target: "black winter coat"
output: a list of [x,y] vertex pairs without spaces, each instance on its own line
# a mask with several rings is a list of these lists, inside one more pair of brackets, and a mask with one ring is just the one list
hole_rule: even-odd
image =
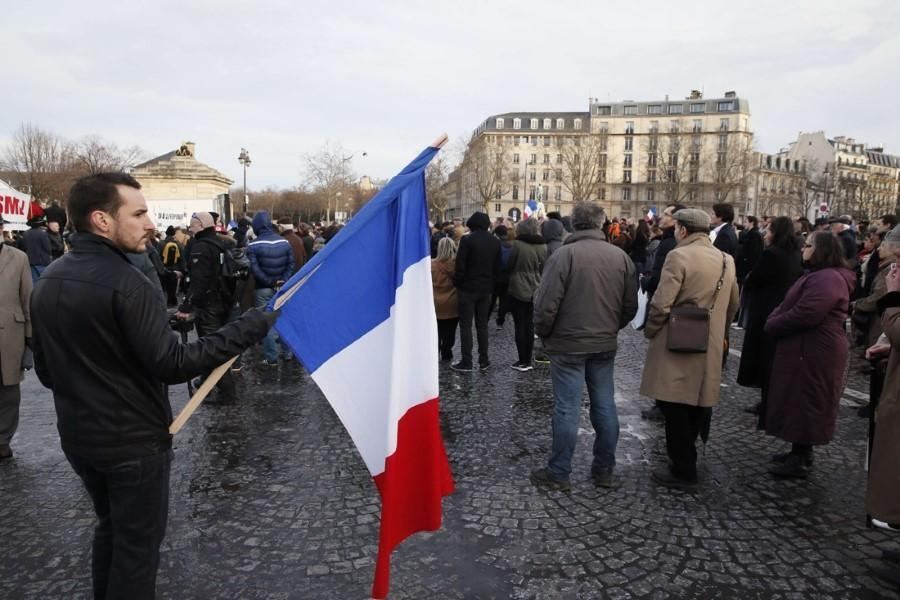
[[783,301],[788,290],[803,273],[801,254],[799,250],[789,252],[781,248],[770,247],[765,249],[756,265],[746,278],[743,285],[744,307],[746,322],[743,347],[737,379],[738,384],[747,387],[759,387],[768,381],[775,348],[775,340],[763,332],[763,328],[770,314]]
[[742,284],[747,275],[752,271],[763,252],[764,248],[764,243],[762,235],[756,227],[742,232],[736,258],[736,272],[738,282]]
[[226,294],[221,281],[221,255],[226,250],[224,244],[211,227],[196,234],[193,240],[188,247],[187,267],[190,278],[190,287],[180,308],[181,312],[192,312],[194,307],[209,309],[223,308],[230,303],[225,300]]
[[642,280],[642,288],[648,296],[648,305],[659,284],[662,270],[667,254],[676,247],[677,241],[674,236],[674,228],[666,228],[656,249],[654,261],[651,271],[650,277]]
[[738,244],[737,236],[734,227],[731,223],[727,223],[719,231],[713,244],[715,248],[732,256],[735,257],[737,252]]
[[168,429],[173,417],[165,387],[207,372],[261,340],[268,330],[268,318],[255,309],[215,333],[189,344],[181,343],[180,336],[170,329],[165,307],[145,276],[128,262],[124,254],[107,239],[90,233],[73,234],[73,250],[49,266],[36,284],[31,298],[35,368],[41,383],[53,392],[61,441],[64,452],[91,459],[121,461],[164,451],[172,445]]
[[500,242],[498,238],[489,232],[480,230],[473,230],[460,240],[456,261],[456,266],[454,274],[454,285],[459,290],[472,293],[489,294],[493,292],[495,280],[500,273],[501,268],[500,251]]

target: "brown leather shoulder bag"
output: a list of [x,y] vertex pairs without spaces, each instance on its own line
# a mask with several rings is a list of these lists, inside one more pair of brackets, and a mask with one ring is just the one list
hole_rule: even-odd
[[707,353],[710,327],[710,319],[714,309],[719,292],[723,286],[726,269],[725,253],[722,253],[722,272],[717,284],[712,304],[708,309],[689,304],[671,307],[668,323],[667,334],[667,349],[672,352],[685,353]]

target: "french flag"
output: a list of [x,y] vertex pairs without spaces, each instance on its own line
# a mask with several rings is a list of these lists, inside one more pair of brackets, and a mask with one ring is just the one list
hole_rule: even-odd
[[430,240],[424,170],[439,148],[430,146],[386,185],[329,243],[297,272],[272,301],[283,310],[275,328],[311,374],[351,436],[375,482],[382,499],[380,537],[372,597],[386,598],[389,586],[390,558],[393,548],[414,532],[439,530],[442,516],[441,499],[453,491],[453,482],[439,427],[438,384],[438,345],[430,266]]
[[537,212],[538,208],[538,204],[536,200],[531,199],[526,202],[524,213],[524,219],[531,218]]

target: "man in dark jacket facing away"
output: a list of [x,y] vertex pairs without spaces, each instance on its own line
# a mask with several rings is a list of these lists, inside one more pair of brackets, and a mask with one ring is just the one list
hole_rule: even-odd
[[532,484],[551,489],[568,490],[571,463],[580,424],[583,390],[586,381],[590,402],[590,419],[596,433],[591,472],[595,485],[611,488],[619,428],[614,397],[613,365],[617,347],[618,332],[634,318],[637,310],[637,288],[634,264],[623,250],[607,242],[601,228],[606,216],[602,208],[590,202],[579,202],[573,208],[572,221],[575,231],[547,261],[534,304],[534,326],[550,357],[554,399],[552,450],[546,468],[535,469],[531,475]]
[[46,223],[45,218],[42,216],[31,219],[28,222],[29,229],[24,233],[22,240],[22,250],[26,252],[30,264],[33,282],[36,282],[46,268],[53,261],[52,252],[52,246],[49,236],[45,227]]
[[846,215],[832,218],[828,221],[832,231],[840,240],[844,249],[844,256],[849,264],[850,268],[855,270],[858,264],[857,255],[859,250],[857,244],[857,238],[855,233],[851,227],[852,221],[850,217]]
[[739,238],[739,246],[735,260],[737,277],[738,284],[742,286],[745,278],[755,266],[763,252],[764,248],[764,244],[763,237],[758,228],[758,219],[753,216],[747,216],[746,219],[747,226],[741,234]]
[[148,281],[125,257],[125,252],[142,252],[154,228],[138,182],[124,173],[94,174],[77,180],[70,193],[67,206],[73,233],[73,250],[47,268],[32,293],[33,339],[36,371],[41,382],[53,392],[62,449],[90,495],[99,521],[93,539],[93,588],[95,598],[153,599],[160,546],[166,530],[172,438],[168,430],[173,415],[165,387],[205,372],[261,340],[277,314],[253,311],[216,333],[186,345],[169,327],[165,307]]
[[[247,253],[255,283],[254,301],[256,307],[265,307],[273,297],[277,289],[293,275],[294,265],[293,253],[289,242],[274,231],[270,215],[265,210],[255,213],[252,222],[252,227],[256,237],[247,247]],[[263,341],[264,365],[277,366],[279,356],[276,331],[272,328]]]
[[490,366],[488,350],[488,323],[491,299],[495,281],[501,270],[500,249],[500,241],[488,231],[490,219],[486,213],[475,212],[465,224],[471,231],[460,240],[456,261],[454,284],[458,291],[458,301],[460,325],[461,354],[463,358],[451,368],[460,371],[473,371],[473,352],[472,325],[474,320],[478,342],[479,365],[482,370]]

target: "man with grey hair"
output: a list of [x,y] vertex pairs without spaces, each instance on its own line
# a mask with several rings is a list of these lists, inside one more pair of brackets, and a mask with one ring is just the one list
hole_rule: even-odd
[[614,398],[613,364],[617,348],[617,333],[632,320],[637,310],[637,295],[634,265],[625,252],[608,242],[600,228],[606,218],[603,209],[589,201],[575,204],[572,215],[573,234],[548,258],[535,299],[534,318],[535,331],[541,338],[550,357],[554,399],[554,413],[552,419],[552,447],[547,467],[534,470],[530,478],[534,485],[553,490],[570,490],[569,475],[580,422],[582,393],[586,381],[590,402],[590,418],[596,434],[593,450],[592,478],[597,486],[612,487],[619,427]]

